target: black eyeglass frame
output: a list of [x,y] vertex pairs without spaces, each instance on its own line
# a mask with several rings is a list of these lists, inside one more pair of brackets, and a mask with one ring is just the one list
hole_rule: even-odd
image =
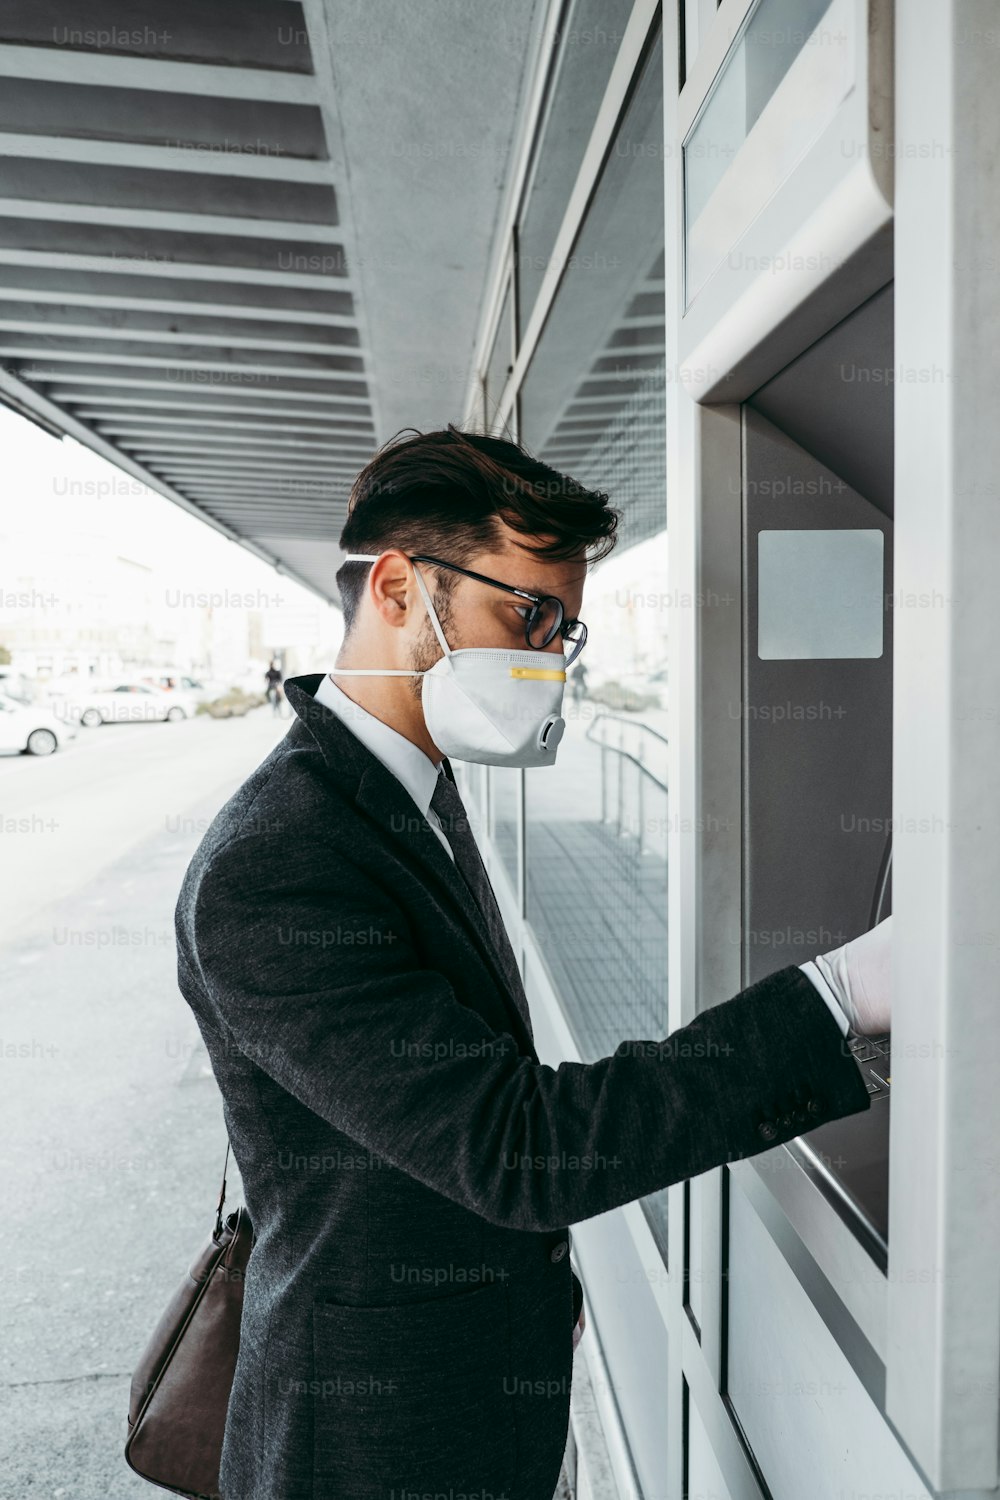
[[[569,640],[576,649],[566,658],[566,668],[578,658],[587,640],[587,627],[583,620],[578,618],[567,621],[564,617],[564,606],[559,596],[538,594],[519,587],[508,585],[490,577],[429,555],[408,555],[410,562],[425,562],[457,572],[462,575],[493,586],[532,602],[532,609],[525,618],[525,638],[529,649],[544,650],[558,632],[564,641]],[[530,632],[542,605],[551,601],[558,608],[557,620],[539,647],[530,640]],[[577,626],[581,627],[582,635],[577,639],[569,636],[568,632]]]

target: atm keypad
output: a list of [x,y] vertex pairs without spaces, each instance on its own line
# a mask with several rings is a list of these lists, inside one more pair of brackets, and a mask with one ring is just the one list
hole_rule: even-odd
[[887,1096],[891,1090],[891,1039],[888,1034],[878,1037],[858,1037],[851,1039],[849,1044],[864,1079],[868,1093],[872,1096]]

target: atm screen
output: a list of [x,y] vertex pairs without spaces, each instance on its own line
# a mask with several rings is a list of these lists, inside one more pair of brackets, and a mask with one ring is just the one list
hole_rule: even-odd
[[762,529],[758,534],[758,658],[765,659],[881,657],[883,649],[883,590],[884,548],[882,530],[866,528]]

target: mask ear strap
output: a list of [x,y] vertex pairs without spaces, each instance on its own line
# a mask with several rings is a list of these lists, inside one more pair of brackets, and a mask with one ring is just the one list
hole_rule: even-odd
[[420,569],[417,564],[413,564],[416,578],[429,616],[437,638],[442,647],[446,657],[450,657],[452,652],[445,638]]
[[[452,651],[445,638],[420,569],[417,564],[413,564],[416,579],[435,633],[446,657],[451,657]],[[342,561],[352,561],[357,560],[375,562],[380,554],[363,554],[347,553]],[[424,675],[423,673],[403,672],[390,672],[387,668],[381,675]],[[372,675],[361,670],[357,668],[357,675]]]

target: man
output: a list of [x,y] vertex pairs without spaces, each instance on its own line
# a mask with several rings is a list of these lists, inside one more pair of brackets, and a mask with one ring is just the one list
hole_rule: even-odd
[[280,714],[281,687],[282,673],[275,658],[270,664],[265,673],[267,699],[272,705],[273,714]]
[[629,1040],[595,1064],[539,1062],[521,980],[452,777],[450,757],[491,764],[553,765],[566,667],[586,638],[580,615],[588,551],[609,552],[619,516],[606,501],[503,441],[448,429],[388,443],[357,477],[340,541],[348,556],[338,573],[347,634],[333,671],[285,679],[295,718],[287,735],[218,813],[189,865],[177,905],[178,975],[211,1057],[257,1240],[247,1270],[239,1359],[230,1399],[221,1470],[223,1500],[385,1500],[402,1489],[551,1500],[566,1440],[574,1338],[581,1326],[582,1290],[569,1261],[570,1226],[739,1156],[753,1155],[828,1120],[870,1107],[866,1087],[843,1039],[849,1018],[874,1032],[888,1028],[887,923],[807,967],[786,966],[666,1038]]

